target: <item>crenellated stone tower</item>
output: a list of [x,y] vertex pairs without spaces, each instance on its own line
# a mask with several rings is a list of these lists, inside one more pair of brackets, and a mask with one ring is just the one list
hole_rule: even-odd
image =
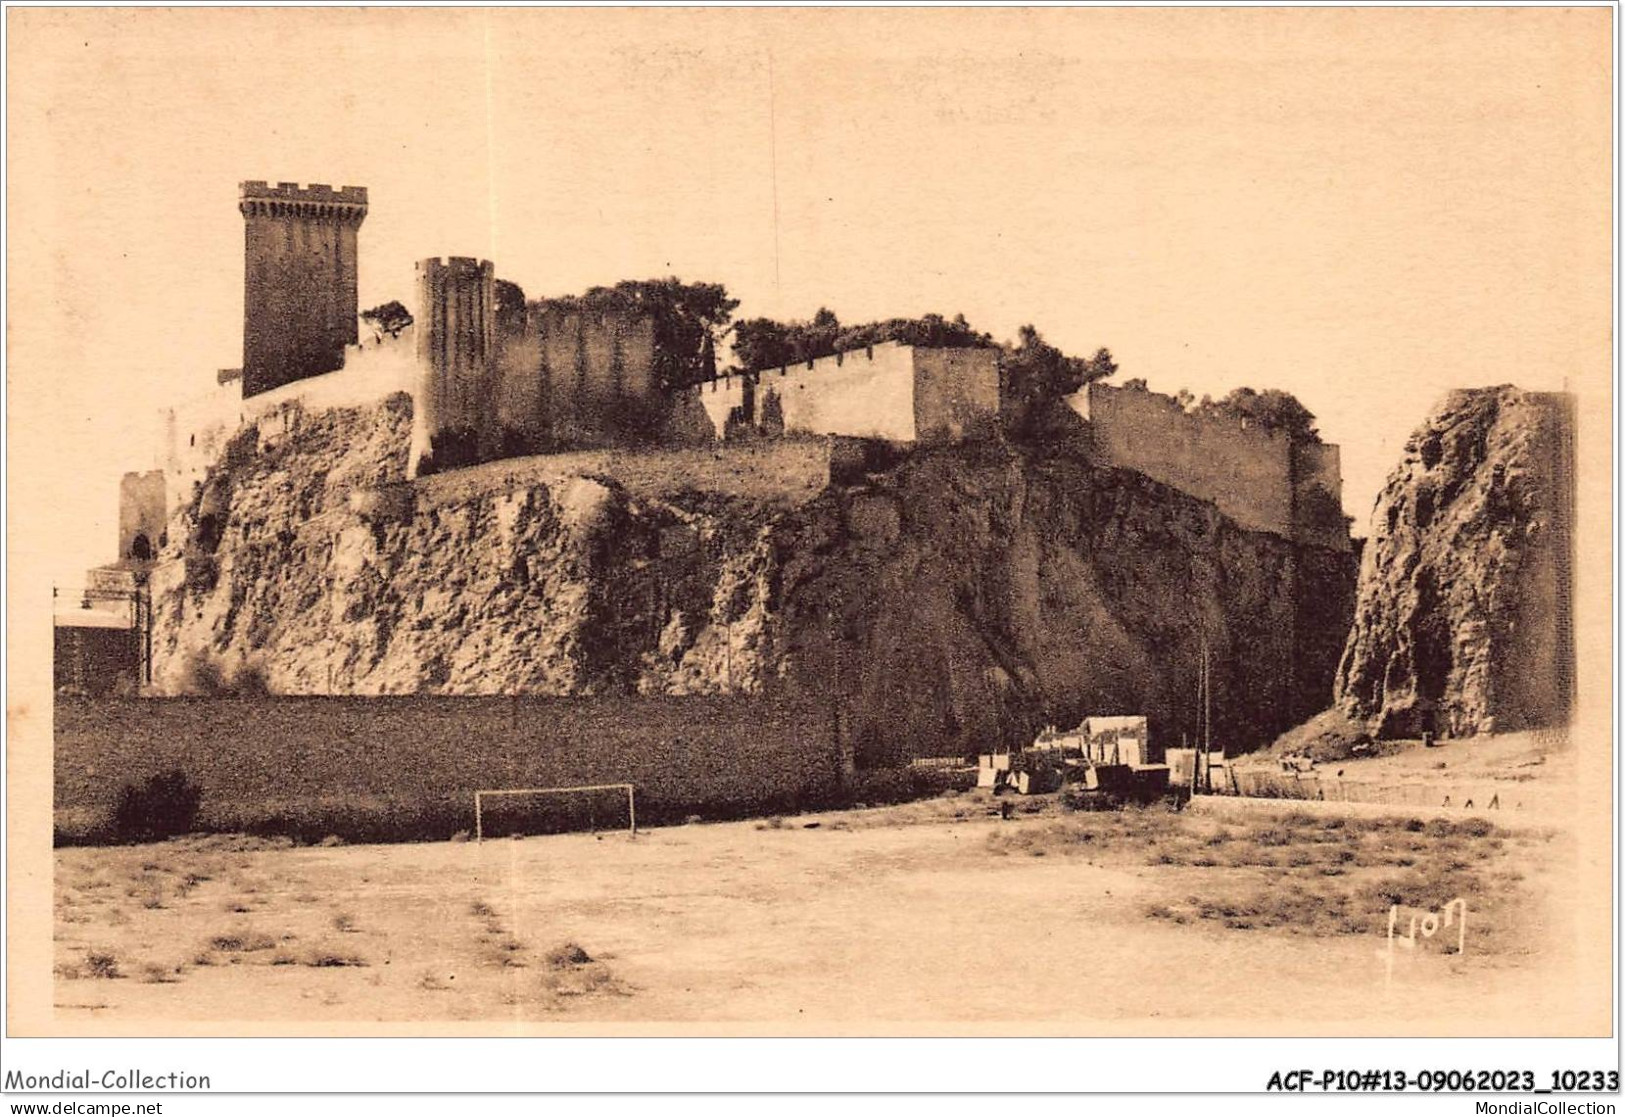
[[495,280],[492,262],[456,256],[420,260],[416,266],[418,289],[417,354],[421,380],[416,400],[418,425],[426,432],[437,468],[468,464],[491,455],[493,447],[486,445],[494,431],[494,397],[491,375],[495,354]]
[[332,371],[344,365],[344,347],[357,342],[357,235],[367,212],[367,190],[363,187],[342,187],[249,181],[241,183],[239,208],[245,220],[245,284],[242,394],[251,396],[300,379]]

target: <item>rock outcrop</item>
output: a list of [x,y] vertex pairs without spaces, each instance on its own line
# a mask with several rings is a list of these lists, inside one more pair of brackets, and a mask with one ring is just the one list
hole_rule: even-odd
[[1560,723],[1567,717],[1571,697],[1573,656],[1570,605],[1572,422],[1567,397],[1503,387],[1454,392],[1406,443],[1403,459],[1379,496],[1361,566],[1354,626],[1338,673],[1337,703],[1348,716],[1371,722],[1380,737],[1414,737],[1426,732],[1455,736]]
[[410,401],[400,396],[372,409],[294,412],[247,429],[168,532],[175,544],[155,573],[155,671],[160,687],[185,692],[199,659],[250,664],[274,693],[671,694],[790,691],[822,700],[861,764],[957,753],[1023,741],[1045,723],[1072,724],[1084,714],[1146,712],[1164,742],[1196,730],[1196,672],[1205,639],[1213,661],[1215,743],[1240,748],[1261,742],[1327,705],[1354,601],[1352,556],[1238,528],[1213,507],[1128,471],[1095,467],[1078,457],[1035,458],[997,445],[923,451],[853,484],[777,485],[774,454],[794,465],[807,444],[768,444],[752,462],[766,480],[723,486],[686,471],[685,461],[732,472],[735,451],[625,457],[591,467],[567,459],[527,459],[406,482]]

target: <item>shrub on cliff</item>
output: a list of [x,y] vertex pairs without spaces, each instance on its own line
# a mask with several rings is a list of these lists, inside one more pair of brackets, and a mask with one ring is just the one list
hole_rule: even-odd
[[244,657],[232,661],[200,647],[187,656],[169,689],[176,695],[206,697],[256,697],[271,693],[264,664]]
[[1078,391],[1087,384],[1109,377],[1118,370],[1109,350],[1100,347],[1090,359],[1072,357],[1045,341],[1033,325],[1021,326],[1017,343],[1005,346],[1001,355],[1002,385],[1001,414],[1008,435],[1018,441],[1038,437],[1048,426],[1049,411],[1064,397]]

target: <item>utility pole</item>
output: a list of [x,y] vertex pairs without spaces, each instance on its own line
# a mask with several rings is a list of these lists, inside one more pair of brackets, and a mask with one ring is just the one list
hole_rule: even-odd
[[1200,791],[1205,780],[1204,767],[1208,760],[1208,751],[1210,740],[1209,651],[1205,630],[1200,637],[1198,673],[1198,739],[1193,749],[1191,794],[1193,798]]
[[152,679],[153,638],[152,632],[153,620],[151,592],[145,581],[138,583],[134,593],[134,622],[136,626],[140,661],[136,678],[139,685],[151,685]]
[[1204,633],[1202,648],[1203,735],[1202,760],[1204,792],[1211,793],[1211,683],[1210,650]]

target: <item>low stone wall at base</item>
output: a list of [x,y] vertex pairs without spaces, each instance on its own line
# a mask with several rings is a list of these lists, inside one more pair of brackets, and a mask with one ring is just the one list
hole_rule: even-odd
[[1377,813],[1484,813],[1486,817],[1530,820],[1560,817],[1572,804],[1573,788],[1566,785],[1527,781],[1481,779],[1477,780],[1415,782],[1338,779],[1331,775],[1282,773],[1252,770],[1235,772],[1235,780],[1219,794],[1198,797],[1197,802],[1252,804],[1279,802],[1284,806],[1313,806],[1334,809],[1350,805]]
[[[149,777],[177,770],[203,794],[194,830],[284,833],[308,841],[332,834],[349,841],[443,839],[472,827],[475,790],[614,783],[634,784],[640,823],[679,820],[695,813],[716,817],[797,808],[833,799],[841,783],[829,712],[815,705],[749,697],[662,698],[631,696],[578,698],[405,696],[121,699],[59,699],[55,709],[55,807],[58,844],[118,840],[114,817],[124,787],[140,788]],[[606,795],[593,824],[624,826],[624,802]]]

